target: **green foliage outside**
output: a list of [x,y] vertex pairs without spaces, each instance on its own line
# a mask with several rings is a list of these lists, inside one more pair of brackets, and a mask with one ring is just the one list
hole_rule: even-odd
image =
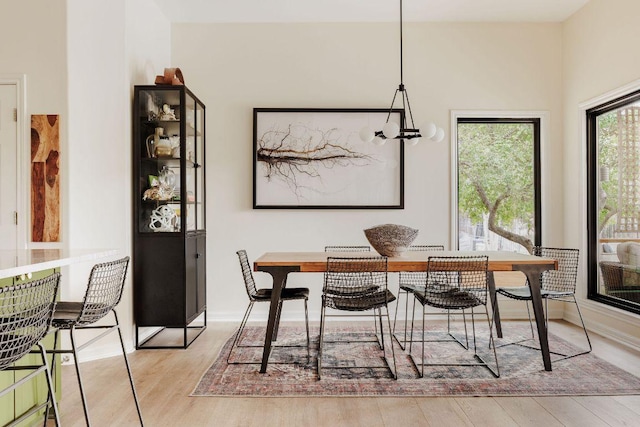
[[[468,216],[473,223],[482,223],[487,216],[489,230],[506,239],[522,245],[531,253],[533,245],[532,238],[534,226],[534,160],[533,139],[534,125],[529,123],[459,123],[458,128],[458,162],[459,174],[458,205],[460,214]],[[513,231],[520,226],[520,234]],[[527,231],[522,233],[523,225]]]
[[[600,167],[600,184],[601,190],[599,196],[598,234],[608,225],[615,224],[615,216],[618,211],[619,167],[618,160],[618,124],[616,110],[599,116],[597,124],[598,134],[598,163]],[[603,176],[604,171],[608,176]]]

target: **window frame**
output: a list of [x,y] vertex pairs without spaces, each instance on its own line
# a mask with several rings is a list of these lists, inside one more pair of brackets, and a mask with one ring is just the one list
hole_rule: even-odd
[[600,279],[598,263],[598,247],[599,243],[598,228],[598,220],[599,168],[597,137],[597,117],[627,105],[640,101],[640,89],[636,89],[623,94],[618,94],[590,108],[585,109],[587,164],[586,176],[587,180],[587,189],[586,193],[587,203],[586,207],[587,213],[587,299],[595,301],[633,313],[640,314],[640,305],[627,301],[615,298],[599,293]]
[[525,123],[534,125],[534,204],[535,208],[534,217],[534,245],[542,245],[543,210],[542,206],[543,196],[542,192],[543,186],[542,162],[543,154],[543,143],[546,139],[548,113],[537,111],[451,111],[451,161],[452,165],[451,170],[451,248],[459,250],[459,228],[458,193],[459,185],[458,178],[459,174],[458,167],[458,123]]

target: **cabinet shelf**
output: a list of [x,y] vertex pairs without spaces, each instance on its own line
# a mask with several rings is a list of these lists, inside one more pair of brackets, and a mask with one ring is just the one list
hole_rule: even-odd
[[[134,256],[133,264],[134,286],[134,314],[136,326],[136,348],[187,348],[206,326],[206,238],[205,215],[205,105],[185,86],[149,86],[135,86],[133,114],[133,160],[134,188],[133,192]],[[170,144],[180,147],[180,157],[152,157],[146,141],[170,135]],[[177,328],[184,332],[181,342],[171,341],[163,342],[162,335],[175,336],[156,332]],[[177,119],[161,119],[155,116],[168,103]],[[194,327],[194,319],[204,319],[204,325]],[[142,328],[144,336],[139,333]]]

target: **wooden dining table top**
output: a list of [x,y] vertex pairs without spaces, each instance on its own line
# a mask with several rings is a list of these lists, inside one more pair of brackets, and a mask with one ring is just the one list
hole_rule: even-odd
[[[488,256],[488,271],[511,271],[518,270],[513,266],[532,265],[543,265],[548,266],[552,269],[557,269],[557,260],[513,252],[503,251],[406,251],[399,257],[388,257],[388,272],[415,271],[426,271],[428,257],[471,256]],[[260,271],[265,267],[295,267],[301,272],[326,272],[327,257],[368,257],[379,256],[376,252],[323,252],[269,252],[265,253],[254,261],[254,271]]]

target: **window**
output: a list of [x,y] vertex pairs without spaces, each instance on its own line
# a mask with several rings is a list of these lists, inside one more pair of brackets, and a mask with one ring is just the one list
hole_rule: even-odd
[[[589,298],[640,314],[640,266],[633,260],[619,258],[617,253],[637,243],[640,249],[640,90],[601,104],[586,111],[588,163],[587,167],[588,239],[588,294]],[[635,242],[619,246],[626,242]]]
[[514,118],[487,118],[457,117],[456,167],[457,173],[457,226],[455,242],[460,250],[502,250],[529,253],[534,245],[540,245],[541,236],[540,156],[540,117]]

